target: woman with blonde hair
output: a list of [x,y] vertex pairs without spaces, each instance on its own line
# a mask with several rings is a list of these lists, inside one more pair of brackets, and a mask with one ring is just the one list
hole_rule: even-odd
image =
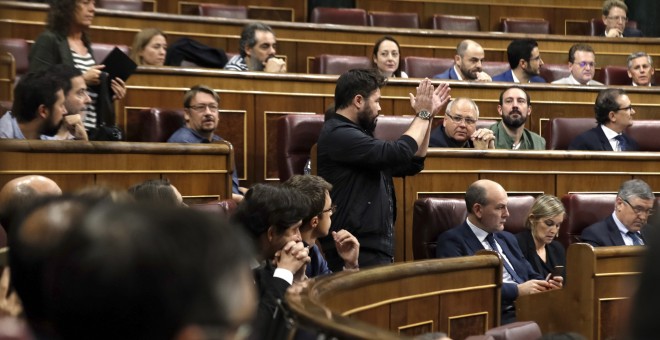
[[516,237],[524,256],[536,271],[544,277],[551,273],[556,266],[560,266],[559,275],[565,277],[564,267],[566,263],[565,250],[562,244],[556,240],[558,236],[560,225],[563,221],[565,217],[565,208],[561,202],[557,197],[550,195],[542,195],[536,199],[528,215],[526,223],[527,230],[517,234]]
[[163,66],[165,61],[167,50],[167,39],[163,32],[155,28],[146,28],[136,34],[131,48],[130,57],[137,65],[156,66]]

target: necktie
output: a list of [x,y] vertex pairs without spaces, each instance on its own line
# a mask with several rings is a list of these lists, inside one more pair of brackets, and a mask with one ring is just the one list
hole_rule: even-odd
[[486,238],[487,241],[489,245],[493,250],[499,254],[503,264],[505,268],[515,282],[521,284],[519,283],[524,283],[524,282],[517,274],[509,264],[504,258],[501,253],[500,253],[493,235],[492,233],[489,233]]
[[628,146],[626,141],[623,135],[621,134],[614,137],[619,143],[619,147],[621,151],[626,151],[628,150]]
[[642,245],[638,234],[634,232],[629,231],[627,234],[633,241],[633,245]]

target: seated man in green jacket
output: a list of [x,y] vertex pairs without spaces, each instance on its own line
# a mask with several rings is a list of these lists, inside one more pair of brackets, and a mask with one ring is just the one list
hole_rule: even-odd
[[532,111],[530,98],[528,93],[520,87],[516,86],[512,86],[503,91],[500,95],[499,99],[498,112],[503,119],[499,122],[488,127],[495,134],[495,149],[501,149],[526,150],[545,150],[546,143],[543,137],[525,128],[525,123],[530,116]]

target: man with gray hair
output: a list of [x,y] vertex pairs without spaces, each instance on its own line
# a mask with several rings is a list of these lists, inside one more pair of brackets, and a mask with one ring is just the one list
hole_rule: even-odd
[[276,40],[274,32],[270,26],[259,22],[254,22],[246,25],[243,29],[239,43],[239,50],[240,54],[233,57],[229,60],[225,66],[224,70],[241,71],[262,71],[276,73],[285,73],[287,70],[285,61],[275,57],[276,51]]
[[615,202],[614,212],[604,220],[596,223],[583,230],[581,236],[581,240],[594,246],[610,246],[645,245],[645,228],[649,216],[653,214],[655,197],[652,190],[647,183],[639,179],[627,180],[622,184],[618,192]]
[[476,127],[479,115],[479,110],[477,105],[472,99],[464,97],[459,97],[450,102],[445,111],[445,117],[442,124],[431,132],[429,147],[464,148],[489,149],[495,149],[495,137],[491,130],[483,128],[477,130]]
[[447,79],[472,81],[489,82],[493,80],[487,73],[483,72],[482,65],[485,58],[485,52],[481,45],[472,40],[462,40],[456,48],[456,54],[454,58],[454,65],[444,72],[434,76],[433,78],[440,79]]
[[632,80],[632,86],[652,86],[654,71],[653,62],[652,57],[645,52],[635,52],[628,56],[627,61],[628,75]]

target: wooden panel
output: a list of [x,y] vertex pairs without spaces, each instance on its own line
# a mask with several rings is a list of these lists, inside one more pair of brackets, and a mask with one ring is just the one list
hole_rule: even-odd
[[0,52],[0,100],[4,100],[13,101],[13,91],[16,79],[15,70],[16,72],[15,60],[13,56],[8,52]]
[[385,305],[383,306],[377,307],[370,309],[365,310],[351,315],[351,318],[365,322],[382,329],[391,329],[390,324],[390,305]]

